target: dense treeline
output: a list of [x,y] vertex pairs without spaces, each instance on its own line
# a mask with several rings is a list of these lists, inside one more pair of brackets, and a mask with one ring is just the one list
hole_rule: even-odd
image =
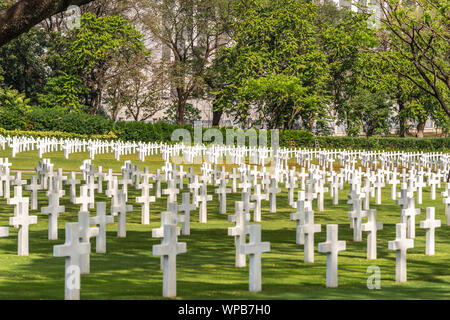
[[[396,125],[400,137],[412,136],[423,137],[427,120],[431,120],[445,137],[450,129],[449,32],[449,8],[445,0],[418,0],[406,5],[396,0],[380,0],[381,7],[361,7],[358,13],[336,7],[332,1],[318,4],[308,0],[191,0],[175,1],[129,0],[118,1],[96,0],[80,8],[79,22],[58,13],[0,47],[0,127],[10,130],[54,130],[88,135],[105,134],[120,127],[130,137],[139,133],[143,135],[138,141],[157,136],[164,140],[169,133],[151,133],[142,122],[157,116],[164,121],[180,124],[199,119],[201,114],[188,100],[200,98],[212,101],[213,125],[217,126],[225,113],[243,128],[277,128],[285,132],[295,127],[321,137],[332,134],[331,125],[342,125],[349,137],[390,135],[391,128]],[[164,44],[157,59],[146,45],[149,39]],[[0,0],[0,9],[12,7],[14,0]],[[120,122],[125,118],[137,122],[125,125]]]

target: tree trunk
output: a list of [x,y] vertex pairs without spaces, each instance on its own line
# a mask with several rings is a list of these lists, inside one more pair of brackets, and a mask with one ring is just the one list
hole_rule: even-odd
[[417,130],[416,137],[419,138],[423,138],[424,136],[425,121],[422,121],[417,124]]
[[21,0],[6,9],[0,11],[0,47],[22,34],[30,30],[33,26],[57,13],[65,11],[70,5],[83,5],[93,1],[94,0]]
[[182,125],[184,120],[184,113],[186,101],[185,99],[179,99],[177,103],[177,117],[176,122],[178,125]]
[[403,101],[399,99],[398,98],[397,102],[399,106],[399,136],[402,137],[406,137],[407,131],[406,119],[405,117],[401,115],[402,110],[404,110],[406,106],[406,103]]

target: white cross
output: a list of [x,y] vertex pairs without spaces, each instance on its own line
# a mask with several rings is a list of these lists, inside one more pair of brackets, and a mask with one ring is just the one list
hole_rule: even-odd
[[178,195],[180,191],[179,190],[176,186],[176,184],[175,180],[169,179],[171,180],[168,180],[168,188],[163,190],[163,194],[168,195],[168,202],[176,202],[177,200],[177,195]]
[[235,227],[228,227],[228,236],[235,236],[235,247],[236,251],[235,260],[235,267],[245,267],[246,263],[245,255],[241,251],[241,245],[245,244],[246,236],[249,232],[249,228],[250,214],[246,214],[243,209],[243,202],[239,201],[235,201],[235,215],[228,215],[228,222],[235,222]]
[[196,175],[195,174],[193,183],[190,183],[188,186],[190,190],[193,194],[193,202],[195,206],[198,206],[199,190],[201,186],[201,185],[198,181],[198,176]]
[[134,210],[132,205],[127,205],[126,202],[125,194],[124,190],[119,190],[118,195],[117,205],[112,207],[111,210],[118,213],[118,231],[117,236],[121,238],[125,238],[126,236],[126,216],[127,212]]
[[63,213],[65,210],[65,206],[60,206],[58,193],[51,193],[49,196],[49,206],[41,208],[41,214],[49,214],[48,229],[48,240],[54,240],[58,239],[58,223],[57,225],[59,213]]
[[346,241],[338,241],[338,224],[328,224],[327,227],[327,241],[322,243],[318,243],[318,251],[327,254],[327,260],[326,283],[326,287],[338,287],[338,252],[341,251],[346,250]]
[[77,181],[75,172],[72,171],[70,174],[69,179],[67,179],[64,183],[70,186],[69,191],[70,202],[74,204],[74,200],[77,194],[76,189],[77,184],[80,184],[80,180],[78,180]]
[[304,219],[304,223],[301,227],[301,230],[304,235],[304,263],[314,263],[314,234],[321,231],[321,224],[314,224],[314,210],[306,210]]
[[74,200],[74,204],[80,204],[81,206],[80,211],[87,211],[89,210],[88,205],[91,203],[95,202],[93,198],[92,199],[92,194],[88,194],[88,186],[84,185],[80,187],[80,197],[75,198]]
[[80,300],[80,256],[90,253],[90,244],[80,242],[79,225],[78,223],[66,223],[66,239],[64,245],[55,245],[53,249],[53,255],[56,257],[65,257],[65,300]]
[[415,203],[414,198],[408,198],[408,204],[405,209],[401,209],[401,221],[402,223],[406,223],[407,229],[407,238],[411,239],[415,238],[415,216],[421,213],[419,208],[415,208]]
[[270,251],[270,242],[261,242],[261,225],[257,224],[249,226],[249,230],[250,236],[249,243],[241,245],[241,249],[242,254],[246,255],[250,255],[249,260],[249,291],[253,292],[257,292],[261,291],[262,286],[261,265],[261,253]]
[[30,192],[31,208],[32,210],[36,210],[38,207],[38,190],[42,190],[42,186],[37,182],[37,178],[36,176],[32,176],[31,179],[30,184],[26,186],[25,185],[25,190],[32,191]]
[[281,192],[281,190],[278,186],[278,184],[275,178],[273,178],[272,177],[271,182],[269,189],[268,188],[270,199],[270,211],[271,213],[275,213],[276,211],[276,194],[280,192]]
[[225,214],[226,212],[226,195],[227,193],[231,193],[231,189],[227,188],[226,187],[226,180],[221,178],[219,188],[217,189],[215,189],[215,194],[216,192],[219,196],[219,200],[220,204],[219,207],[219,211],[221,214]]
[[10,225],[12,225],[16,228],[19,228],[18,237],[18,256],[28,256],[29,252],[29,225],[33,224],[37,224],[37,216],[29,216],[29,202],[19,202],[17,206],[17,215],[13,217],[10,217]]
[[[98,236],[99,232],[99,227],[90,227],[90,216],[88,211],[80,211],[78,214],[78,220],[80,231],[80,238],[81,242],[85,243],[89,243],[90,247],[90,238],[93,237]],[[81,274],[90,274],[90,254],[85,254],[80,257],[80,270]]]
[[256,201],[254,203],[254,221],[256,222],[260,222],[261,220],[261,200],[268,200],[267,194],[265,194],[261,193],[261,185],[257,184],[256,186],[255,184],[254,194],[250,196],[250,200]]
[[149,182],[144,179],[143,183],[139,184],[138,188],[142,190],[141,196],[135,199],[136,203],[142,203],[141,220],[141,224],[146,224],[146,225],[150,224],[150,203],[152,203],[156,201],[156,200],[155,196],[150,196],[149,193],[150,188],[154,186],[153,185],[148,183]]
[[201,186],[201,192],[199,196],[198,197],[198,202],[200,202],[199,215],[199,222],[202,223],[207,223],[207,201],[211,201],[212,199],[212,195],[208,195],[207,192],[207,186],[205,181]]
[[187,192],[182,194],[182,204],[178,206],[178,210],[182,212],[184,218],[182,222],[182,230],[181,230],[183,235],[190,235],[190,213],[193,209],[194,211],[196,207],[195,205],[190,203],[190,192]]
[[379,222],[376,221],[376,210],[374,209],[370,209],[368,215],[368,222],[361,225],[361,227],[362,231],[366,231],[369,232],[367,240],[367,259],[377,259],[377,249],[376,245],[377,235],[377,230],[382,230],[383,228],[383,223]]
[[426,220],[420,222],[420,228],[422,228],[427,229],[426,234],[426,250],[425,254],[428,255],[434,255],[435,253],[435,228],[441,227],[441,222],[439,219],[435,220],[435,208],[433,207],[427,207],[426,210]]
[[406,234],[406,223],[396,223],[396,240],[388,242],[388,250],[396,250],[396,282],[406,282],[407,278],[406,257],[406,250],[414,247],[414,239],[407,239]]
[[106,253],[106,225],[114,223],[114,217],[111,215],[106,215],[106,202],[96,202],[97,209],[97,213],[95,217],[90,217],[89,223],[92,224],[98,225],[98,229],[99,231],[96,238],[96,253]]
[[303,199],[298,200],[296,204],[296,213],[291,213],[290,215],[290,219],[294,221],[296,221],[296,244],[304,244],[304,235],[301,228],[304,224],[305,218],[305,213],[308,209],[307,204],[306,206],[307,201],[305,200],[304,199],[304,191],[300,191],[299,194],[300,196],[300,192],[303,192]]
[[179,243],[177,240],[177,233],[175,224],[166,224],[163,226],[164,230],[164,237],[162,243],[159,245],[153,245],[153,255],[163,257],[163,297],[172,297],[176,296],[176,258],[177,254],[184,253],[186,252],[186,243]]
[[156,170],[156,174],[153,178],[154,181],[156,182],[155,193],[156,198],[160,198],[161,196],[161,181],[164,177],[160,174],[160,169],[158,169]]

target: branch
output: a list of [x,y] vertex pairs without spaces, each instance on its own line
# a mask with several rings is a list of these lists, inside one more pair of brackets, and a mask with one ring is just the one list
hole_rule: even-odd
[[65,11],[70,5],[83,5],[93,1],[94,0],[22,0],[4,10],[0,11],[0,47],[22,34],[30,30],[33,26],[57,13]]

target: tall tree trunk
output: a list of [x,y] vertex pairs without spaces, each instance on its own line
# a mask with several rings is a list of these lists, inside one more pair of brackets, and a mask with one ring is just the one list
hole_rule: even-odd
[[213,109],[213,116],[212,125],[215,126],[219,126],[221,118],[223,114],[223,112],[222,110],[214,111]]
[[177,117],[176,122],[177,124],[181,125],[183,124],[185,107],[186,101],[185,99],[178,99],[177,106]]
[[406,137],[407,131],[406,117],[400,114],[405,109],[406,105],[406,103],[400,99],[398,99],[397,102],[399,106],[399,129],[399,136],[402,137]]
[[420,121],[417,125],[417,130],[416,137],[418,138],[422,138],[424,137],[425,121]]

